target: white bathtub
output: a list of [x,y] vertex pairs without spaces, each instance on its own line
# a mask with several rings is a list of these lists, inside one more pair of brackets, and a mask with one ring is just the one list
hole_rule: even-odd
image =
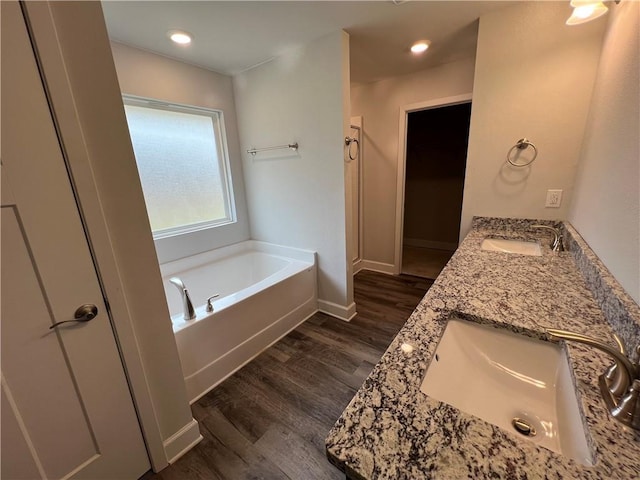
[[[254,241],[248,241],[160,265],[164,286],[188,394],[191,402],[195,401],[316,312],[317,308],[316,256],[313,252]],[[179,290],[168,281],[172,277],[179,277],[187,287],[196,311],[196,319],[184,321],[183,306]],[[213,302],[214,313],[205,312],[206,299],[215,294],[220,294]]]

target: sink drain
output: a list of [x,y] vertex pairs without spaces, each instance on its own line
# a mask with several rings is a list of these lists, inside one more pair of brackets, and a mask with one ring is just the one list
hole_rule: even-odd
[[536,436],[536,431],[534,427],[526,420],[516,417],[512,421],[513,426],[517,432],[525,436],[530,437]]

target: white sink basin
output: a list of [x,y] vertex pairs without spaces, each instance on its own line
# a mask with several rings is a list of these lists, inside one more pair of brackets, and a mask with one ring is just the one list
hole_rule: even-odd
[[518,240],[502,239],[488,237],[483,239],[481,246],[482,250],[503,252],[508,253],[512,253],[525,255],[538,256],[542,255],[541,247],[539,243],[535,242],[522,241]]
[[[421,388],[422,392],[435,399],[446,403],[544,447],[571,458],[584,465],[594,465],[588,446],[572,379],[566,356],[560,346],[500,329],[452,318],[448,323],[429,366]],[[528,425],[535,430],[535,436],[525,434]],[[514,426],[514,419],[520,419],[519,430]]]

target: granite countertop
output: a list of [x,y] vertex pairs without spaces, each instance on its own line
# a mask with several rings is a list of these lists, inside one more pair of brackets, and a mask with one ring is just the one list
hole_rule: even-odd
[[[640,475],[640,434],[625,427],[610,416],[599,393],[598,377],[612,362],[606,355],[595,349],[576,343],[566,343],[595,465],[589,468],[521,437],[425,395],[419,390],[422,380],[448,319],[453,316],[482,323],[500,324],[512,330],[534,336],[544,336],[544,328],[560,328],[602,339],[612,339],[614,332],[578,267],[574,252],[585,250],[598,261],[576,231],[568,223],[562,225],[570,252],[552,253],[549,247],[549,233],[527,228],[533,223],[554,223],[536,221],[475,218],[471,231],[352,400],[326,439],[327,456],[332,463],[354,479],[489,478],[512,479],[552,478],[605,478],[638,479]],[[479,245],[485,236],[526,239],[539,238],[544,247],[541,257],[482,251]],[[640,324],[638,305],[627,297],[619,304],[628,309],[623,315],[632,320],[624,328],[627,342],[637,341]]]

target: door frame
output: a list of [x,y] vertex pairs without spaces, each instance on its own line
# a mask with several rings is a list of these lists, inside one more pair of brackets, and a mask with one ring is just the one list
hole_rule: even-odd
[[[362,153],[363,145],[363,116],[352,116],[350,119],[350,130],[352,136],[354,130],[357,131],[358,149],[357,157],[358,167],[358,176],[357,181],[358,189],[357,193],[358,205],[357,227],[358,235],[358,256],[353,262],[353,274],[356,274],[359,270],[358,268],[364,257],[363,253],[364,247],[364,235],[363,226],[364,222],[363,187],[363,157]],[[352,198],[354,198],[353,191]]]
[[[40,70],[47,72],[43,81],[63,154],[76,200],[82,223],[87,233],[87,241],[94,261],[96,272],[107,302],[108,315],[113,327],[124,368],[153,469],[162,469],[168,464],[162,443],[162,437],[153,413],[152,397],[146,383],[144,370],[125,296],[125,288],[120,277],[114,253],[108,243],[109,233],[97,192],[97,186],[89,165],[84,161],[88,155],[85,148],[81,122],[74,108],[73,92],[65,76],[59,71],[54,71],[53,66],[64,70],[64,61],[56,40],[55,26],[50,16],[48,5],[42,4],[40,9],[25,2],[23,10],[36,55]],[[55,106],[52,100],[52,95],[56,97]],[[46,37],[50,42],[43,42]]]
[[[176,460],[202,440],[197,423],[191,413],[182,376],[179,377],[180,384],[175,383],[176,372],[181,372],[177,349],[165,352],[167,357],[176,356],[170,365],[176,371],[167,373],[163,388],[172,394],[171,398],[159,399],[150,378],[155,372],[148,372],[144,361],[149,362],[148,353],[141,348],[140,331],[136,332],[140,314],[127,286],[126,272],[121,271],[112,242],[109,219],[99,193],[105,181],[96,178],[94,171],[94,160],[89,146],[95,134],[83,125],[76,99],[77,94],[69,76],[63,52],[65,45],[59,40],[55,12],[56,5],[49,2],[20,2],[40,70],[65,161],[95,267],[107,302],[107,308],[153,471],[158,472]],[[162,291],[157,296],[149,295],[154,300],[166,302]],[[146,316],[152,316],[159,311],[150,307]],[[97,11],[93,10],[86,15],[94,15]],[[166,322],[170,321],[167,310]],[[82,85],[88,89],[92,85]]]
[[402,268],[402,252],[404,221],[404,209],[406,174],[406,153],[408,118],[408,114],[413,112],[430,109],[472,102],[472,92],[459,95],[434,99],[422,102],[408,104],[400,107],[399,117],[398,144],[398,161],[396,191],[396,199],[395,246],[393,272],[396,275],[400,275]]

